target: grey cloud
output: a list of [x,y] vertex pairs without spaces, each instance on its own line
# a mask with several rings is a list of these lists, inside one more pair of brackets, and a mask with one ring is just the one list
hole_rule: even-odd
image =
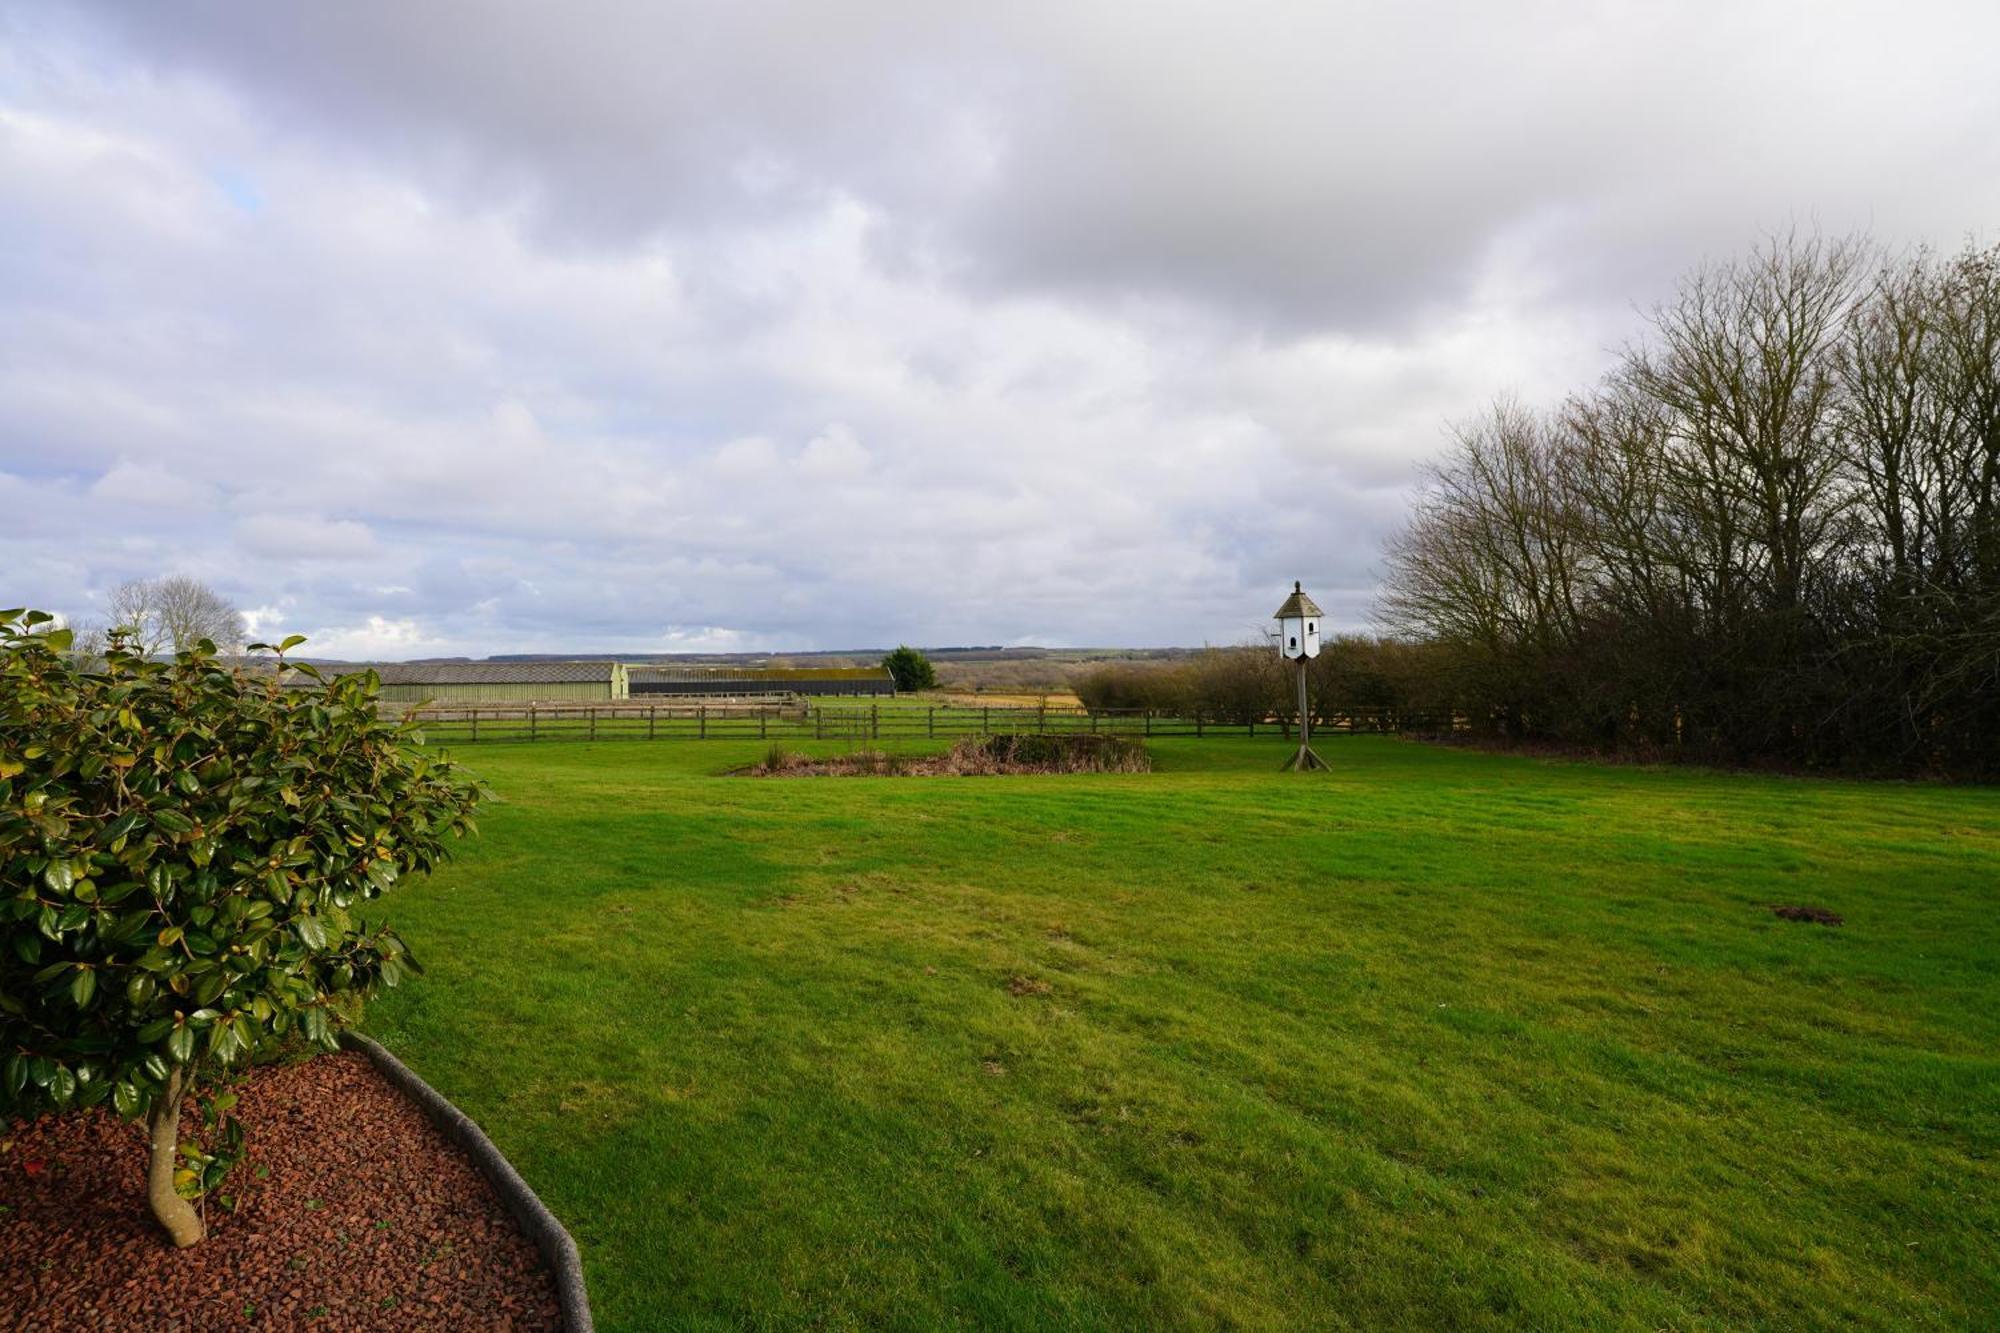
[[[1532,235],[1572,296],[1649,290],[1684,265],[1689,249],[1738,246],[1747,230],[1806,215],[1836,229],[1873,224],[1952,233],[1997,204],[1999,97],[1976,55],[2000,35],[2000,13],[1974,3],[1903,4],[1891,31],[1873,6],[1763,4],[1704,11],[1681,6],[1564,4],[940,6],[901,0],[855,5],[486,4],[243,6],[219,0],[137,0],[94,8],[138,58],[241,85],[297,132],[401,165],[429,188],[474,206],[523,209],[548,236],[589,244],[794,218],[853,196],[880,213],[884,254],[977,284],[1189,299],[1281,331],[1397,325],[1465,296],[1496,241]],[[1605,264],[1588,242],[1612,239],[1640,265]],[[1913,173],[1928,183],[1922,192],[1880,187]]]
[[1886,240],[1953,240],[2000,209],[1986,6],[1907,7],[1891,42],[1858,10],[1745,5],[1694,24],[1679,7],[814,6],[129,3],[31,7],[0,2],[0,505],[0,565],[13,597],[88,615],[120,578],[180,569],[212,580],[274,630],[307,632],[356,654],[1015,641],[1166,643],[1239,638],[1298,576],[1347,624],[1363,623],[1378,550],[1443,422],[1505,388],[1541,401],[1588,382],[1677,270],[1790,220],[1873,223]]

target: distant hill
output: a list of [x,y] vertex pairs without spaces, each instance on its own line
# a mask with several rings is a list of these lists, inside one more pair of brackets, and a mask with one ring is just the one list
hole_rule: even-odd
[[[625,652],[565,654],[553,653],[495,654],[483,659],[452,657],[410,659],[416,662],[458,662],[478,660],[500,662],[617,660],[630,664],[658,662],[691,665],[755,665],[807,660],[826,665],[873,665],[892,649],[887,647],[871,649],[811,650],[758,653],[655,653]],[[1004,662],[1124,660],[1179,657],[1198,650],[1182,648],[1075,648],[988,646],[922,647],[918,649],[937,662]]]

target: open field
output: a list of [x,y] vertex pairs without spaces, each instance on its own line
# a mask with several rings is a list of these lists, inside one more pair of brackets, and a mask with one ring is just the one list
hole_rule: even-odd
[[[1154,742],[1159,773],[1057,778],[753,780],[712,776],[761,757],[758,744],[483,746],[463,752],[499,794],[459,863],[389,899],[429,973],[376,1006],[369,1028],[482,1123],[578,1237],[604,1328],[1237,1326],[1970,1327],[2000,1306],[2000,795],[1990,790],[1799,781],[1501,758],[1358,736],[1327,740],[1332,775],[1279,775],[1282,741],[1210,738]],[[1769,903],[1820,904],[1846,916],[1840,929],[1775,920]]]
[[1011,690],[1004,688],[988,691],[968,688],[960,689],[947,686],[935,691],[925,691],[911,697],[919,703],[968,707],[981,706],[1023,708],[1049,707],[1070,709],[1083,707],[1073,689],[1063,685],[1040,690]]

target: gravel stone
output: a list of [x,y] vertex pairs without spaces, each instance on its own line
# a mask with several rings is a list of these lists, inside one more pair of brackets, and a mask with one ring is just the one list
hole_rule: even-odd
[[[422,1330],[557,1330],[562,1327],[555,1283],[529,1239],[467,1157],[359,1052],[343,1052],[251,1072],[236,1111],[245,1126],[248,1155],[219,1191],[236,1197],[233,1213],[209,1203],[207,1239],[187,1251],[174,1251],[145,1208],[143,1130],[103,1109],[11,1125],[0,1138],[0,1327],[40,1333],[81,1329],[180,1333],[224,1329]],[[190,1101],[183,1129],[199,1123]]]

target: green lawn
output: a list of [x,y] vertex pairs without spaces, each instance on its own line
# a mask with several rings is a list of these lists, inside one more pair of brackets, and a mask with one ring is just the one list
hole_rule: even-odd
[[[1054,778],[745,780],[716,775],[761,753],[737,742],[466,747],[460,753],[498,793],[458,864],[388,900],[429,973],[377,1004],[369,1028],[482,1124],[578,1238],[603,1328],[1589,1327],[1988,1327],[2000,1300],[2000,792],[1591,766],[1450,752],[1387,739],[1326,739],[1332,775],[1278,774],[1279,740],[1158,741],[1158,774]],[[1842,912],[1841,929],[1777,921],[1766,906],[1797,901]]]

